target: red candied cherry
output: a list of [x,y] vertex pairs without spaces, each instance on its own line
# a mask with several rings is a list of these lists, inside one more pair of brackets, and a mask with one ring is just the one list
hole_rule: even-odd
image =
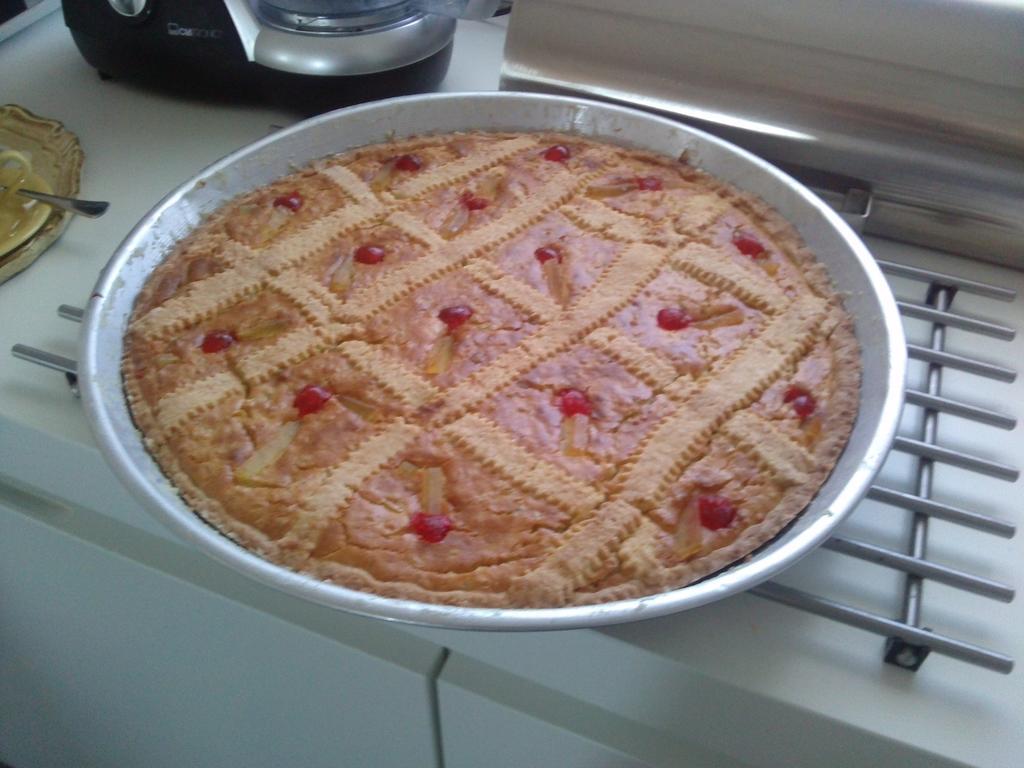
[[382,247],[376,245],[368,244],[357,248],[354,254],[354,260],[362,264],[373,265],[382,262],[386,254],[386,250]]
[[294,212],[298,211],[303,205],[304,199],[298,191],[294,191],[288,194],[280,196],[274,199],[273,206],[286,208]]
[[412,516],[409,529],[423,540],[429,543],[439,543],[447,536],[453,526],[451,519],[447,515],[439,514],[427,514],[420,512]]
[[562,254],[558,247],[553,245],[547,245],[536,249],[534,252],[535,257],[539,263],[543,264],[553,259],[558,259],[560,262],[562,258]]
[[303,416],[320,411],[332,396],[330,391],[320,386],[314,385],[308,385],[300,390],[296,395],[293,402],[294,407],[298,410],[299,415]]
[[813,414],[816,409],[816,399],[808,391],[801,387],[793,385],[786,390],[783,400],[791,405],[799,418],[803,421]]
[[403,154],[395,159],[395,168],[401,171],[408,172],[413,172],[418,171],[422,168],[423,162],[417,155],[411,154]]
[[732,241],[733,245],[743,254],[752,258],[763,258],[766,254],[766,250],[763,244],[754,236],[737,231],[733,233]]
[[232,332],[225,330],[213,330],[206,334],[201,343],[201,348],[204,353],[215,353],[223,351],[235,343],[236,338]]
[[584,415],[589,416],[592,412],[593,407],[591,401],[585,393],[577,389],[571,388],[562,390],[558,395],[559,399],[558,406],[565,417],[571,417],[577,415]]
[[670,307],[659,310],[656,317],[658,326],[664,330],[675,331],[684,329],[690,325],[692,319],[683,309],[674,307]]
[[489,206],[489,201],[486,199],[475,195],[468,191],[464,191],[460,197],[460,202],[467,210],[472,211],[481,210]]
[[660,178],[653,176],[648,176],[644,177],[637,177],[634,182],[638,190],[649,191],[657,191],[661,190],[663,186]]
[[558,144],[560,145],[554,145],[547,149],[543,154],[544,159],[553,162],[563,162],[571,156],[570,150],[566,146]]
[[438,314],[438,318],[448,327],[449,332],[453,331],[470,319],[473,314],[472,308],[465,305],[456,305],[441,309]]
[[698,498],[698,508],[700,523],[709,530],[716,530],[727,527],[732,523],[736,516],[736,507],[730,500],[722,496],[714,495],[703,495]]

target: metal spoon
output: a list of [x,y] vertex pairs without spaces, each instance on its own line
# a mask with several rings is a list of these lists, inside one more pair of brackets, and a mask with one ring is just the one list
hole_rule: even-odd
[[[95,218],[104,214],[109,206],[109,202],[83,200],[53,195],[19,188],[15,194],[39,201],[60,209],[90,218]],[[4,186],[0,185],[0,191],[6,190]]]

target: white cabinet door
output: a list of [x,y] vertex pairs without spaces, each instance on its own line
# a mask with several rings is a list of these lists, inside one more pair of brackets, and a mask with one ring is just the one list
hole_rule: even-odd
[[[697,743],[672,739],[650,727],[622,718],[584,701],[578,700],[454,652],[446,661],[437,683],[445,768],[521,768],[525,766],[557,766],[561,768],[652,768],[686,766],[690,768],[738,768],[741,764],[721,754],[710,752]],[[680,723],[680,733],[687,731]]]
[[199,554],[129,528],[95,529],[96,536],[137,551],[145,564],[60,530],[76,525],[78,509],[45,524],[0,503],[0,762],[19,768],[74,766],[78,768],[179,768],[188,767],[255,768],[438,765],[429,681],[441,658],[441,649],[389,626],[305,604],[237,578]]

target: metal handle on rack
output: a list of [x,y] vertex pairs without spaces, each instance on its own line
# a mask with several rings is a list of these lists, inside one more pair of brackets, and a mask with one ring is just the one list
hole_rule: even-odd
[[[79,396],[77,372],[77,362],[72,359],[23,344],[16,344],[11,348],[12,355],[16,358],[42,366],[63,373],[72,392],[75,397]],[[84,316],[84,310],[70,305],[61,305],[57,310],[60,317],[76,322],[81,322]]]
[[71,375],[77,376],[77,362],[69,358],[22,344],[15,344],[11,350],[14,357]]
[[84,317],[84,309],[70,305],[64,304],[59,306],[57,312],[60,317],[75,322],[82,322]]
[[64,373],[67,382],[74,396],[79,397],[79,392],[77,374],[77,362],[69,358],[22,344],[15,344],[11,350],[13,357]]

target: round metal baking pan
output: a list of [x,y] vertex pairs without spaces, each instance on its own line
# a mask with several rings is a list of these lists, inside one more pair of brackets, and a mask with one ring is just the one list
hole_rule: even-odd
[[[530,630],[594,626],[646,619],[692,608],[748,589],[784,570],[823,542],[859,501],[887,454],[900,414],[906,358],[902,326],[889,287],[864,244],[835,213],[807,189],[760,158],[709,135],[668,120],[617,106],[554,96],[508,93],[428,95],[388,100],[329,113],[298,124],[248,146],[211,165],[163,199],[136,226],[113,255],[99,279],[85,317],[80,342],[79,381],[84,404],[99,445],[116,474],[147,508],[178,534],[212,556],[256,580],[318,603],[373,617],[451,628]],[[863,380],[857,419],[847,445],[829,478],[800,516],[775,539],[745,559],[693,585],[651,596],[603,604],[545,609],[488,609],[445,606],[386,598],[333,585],[280,567],[245,550],[204,522],[184,503],[149,454],[130,416],[121,380],[123,336],[135,298],[152,270],[203,217],[234,196],[282,176],[316,158],[394,137],[461,130],[551,130],[574,132],[677,156],[687,150],[692,162],[712,174],[762,198],[793,224],[826,268],[853,318],[862,353]]]

